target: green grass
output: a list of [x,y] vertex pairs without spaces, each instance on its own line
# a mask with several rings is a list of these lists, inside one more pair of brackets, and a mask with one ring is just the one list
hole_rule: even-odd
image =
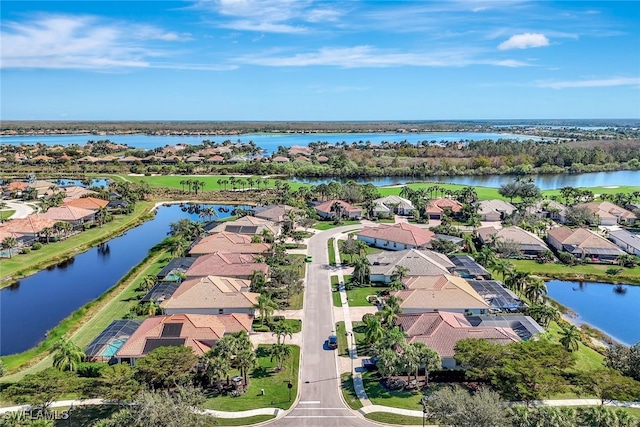
[[[365,418],[370,420],[385,424],[406,425],[422,425],[422,418],[418,417],[414,417],[384,412],[373,412],[365,415]],[[427,425],[432,425],[431,421],[427,421]]]
[[[348,341],[351,338],[346,335],[345,323],[342,321],[336,323],[336,334],[338,338],[338,353],[340,356],[349,357],[348,346],[349,348]],[[364,343],[365,336],[362,322],[353,322],[352,324],[357,351],[359,355],[365,354],[368,348]]]
[[257,415],[252,417],[240,418],[215,418],[216,425],[221,426],[243,426],[261,423],[275,418],[273,415]]
[[365,299],[369,295],[376,295],[376,293],[380,291],[390,289],[387,287],[357,287],[347,291],[347,297],[349,305],[353,307],[366,306],[374,306],[370,303]]
[[336,333],[338,340],[338,355],[343,356],[348,356],[348,349],[347,338],[346,334],[345,323],[342,321],[336,323],[335,328]]
[[304,293],[302,292],[299,293],[291,296],[289,300],[289,307],[286,309],[293,310],[299,310],[303,308],[303,305]]
[[341,389],[343,397],[345,401],[352,410],[357,410],[363,407],[362,402],[358,399],[353,386],[352,373],[342,373],[341,376]]
[[321,231],[328,230],[334,228],[350,225],[360,224],[360,221],[352,220],[346,220],[339,224],[334,224],[333,221],[325,221],[319,222],[313,227],[316,229]]
[[609,264],[583,264],[574,266],[570,266],[560,263],[549,263],[541,264],[533,260],[509,260],[515,265],[517,270],[530,273],[544,278],[573,281],[598,281],[608,283],[633,283],[640,284],[640,267],[630,268],[622,268],[621,272],[614,276],[606,274],[607,269],[613,266]]
[[307,245],[305,244],[287,243],[285,245],[286,250],[287,249],[307,249]]
[[332,294],[333,307],[341,307],[342,305],[341,296],[340,292],[336,291],[333,291]]
[[[591,371],[603,368],[604,366],[604,356],[591,348],[579,342],[579,348],[574,354],[576,358],[576,364],[574,369],[578,371]],[[547,328],[547,331],[554,342],[559,342],[561,337],[560,333],[562,328],[555,322],[551,322]]]
[[[201,191],[216,191],[225,190],[225,185],[218,184],[217,180],[228,180],[233,175],[216,175],[200,176],[178,175],[167,175],[165,176],[125,176],[128,180],[136,182],[144,182],[148,183],[150,187],[157,188],[163,187],[182,190],[183,188],[187,190],[187,187],[180,184],[180,181],[184,181],[190,179],[194,179],[206,183]],[[274,188],[276,179],[268,179],[267,188]],[[302,184],[290,182],[292,190],[296,189]],[[236,179],[241,179],[246,182],[248,177],[242,176],[235,176]],[[232,186],[228,183],[226,186],[226,190],[232,190]],[[259,188],[264,190],[265,186],[261,183]],[[245,190],[249,189],[249,185],[245,185]],[[252,176],[253,179],[259,178],[256,176]],[[243,188],[240,186],[235,186],[239,189]],[[190,192],[185,191],[185,195]],[[255,183],[253,188],[256,189]]]
[[[298,387],[298,374],[300,354],[300,348],[296,346],[289,346],[292,350],[292,354],[286,361],[282,371],[278,372],[274,371],[276,367],[275,361],[271,361],[268,352],[269,345],[259,345],[258,350],[258,367],[249,375],[249,386],[247,392],[239,397],[221,396],[210,396],[203,405],[203,408],[225,411],[243,411],[253,409],[272,407],[284,409],[288,409],[295,399]],[[286,385],[289,380],[293,385],[291,392],[291,402],[288,398],[289,390]],[[261,395],[261,389],[265,389],[265,395]],[[232,372],[232,376],[238,373]]]
[[327,246],[329,262],[330,265],[334,265],[336,264],[335,251],[334,242],[335,238],[329,238],[327,242]]
[[393,391],[389,391],[380,385],[379,379],[377,373],[368,372],[364,372],[362,376],[364,382],[364,386],[367,394],[373,404],[388,406],[399,408],[417,410],[421,409],[420,401],[423,395],[418,391],[409,391],[405,390]]
[[17,211],[14,210],[2,210],[4,211],[0,211],[0,222],[3,221],[7,220],[10,217]]
[[4,280],[10,277],[14,280],[34,273],[48,266],[56,264],[74,255],[85,251],[133,227],[144,220],[152,204],[151,202],[137,202],[133,214],[123,216],[115,215],[114,220],[101,227],[96,227],[80,233],[62,241],[45,244],[41,249],[25,254],[18,255],[1,261],[2,287],[11,285],[11,280]]

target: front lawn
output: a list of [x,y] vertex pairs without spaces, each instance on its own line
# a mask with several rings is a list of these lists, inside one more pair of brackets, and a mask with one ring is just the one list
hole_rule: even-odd
[[[297,394],[300,347],[291,345],[287,346],[292,349],[292,355],[286,360],[282,371],[276,372],[276,361],[272,360],[268,352],[271,345],[260,345],[257,350],[257,366],[249,376],[249,386],[245,394],[238,397],[233,397],[225,395],[209,395],[202,408],[224,411],[242,411],[254,409],[271,407],[285,409],[289,409]],[[288,380],[294,385],[291,391],[291,401],[289,397]],[[238,375],[238,371],[230,372],[231,376]],[[263,396],[261,392],[263,388],[265,392]]]
[[373,372],[363,372],[362,376],[366,393],[373,404],[413,410],[421,410],[420,401],[424,395],[418,391],[399,390],[397,391],[390,391],[384,388],[380,383],[380,379],[378,374]]
[[342,373],[341,376],[341,388],[343,397],[345,401],[352,410],[357,410],[363,407],[362,403],[357,396],[354,389],[352,375],[351,373]]
[[316,229],[322,231],[343,226],[350,225],[360,224],[360,221],[352,220],[346,220],[348,221],[343,221],[339,224],[334,224],[333,221],[322,221],[317,223],[314,227]]
[[[385,412],[371,412],[373,413],[365,414],[365,418],[381,423],[385,424],[406,425],[421,425],[423,421],[422,418],[403,415],[396,414]],[[433,422],[427,421],[427,425],[434,425]],[[418,410],[422,410],[420,406],[420,408],[412,408]]]
[[[336,323],[336,334],[338,338],[338,353],[340,356],[349,357],[349,353],[348,351],[349,345],[348,343],[351,338],[346,335],[345,323],[341,321]],[[352,325],[357,352],[360,356],[368,352],[368,346],[366,346],[364,340],[365,340],[364,327],[362,322],[353,322]]]
[[329,238],[327,241],[327,246],[329,262],[330,265],[335,265],[336,263],[335,255],[334,238]]
[[2,222],[6,220],[13,215],[16,211],[14,210],[2,210],[4,211],[0,211],[0,222]]
[[532,260],[510,260],[516,267],[518,271],[528,272],[535,275],[549,279],[576,281],[584,280],[589,281],[595,281],[609,283],[633,283],[640,284],[640,267],[630,268],[622,268],[621,272],[614,276],[605,273],[611,267],[620,268],[616,265],[606,264],[583,264],[574,266],[570,266],[560,263],[548,263],[542,264]]
[[376,295],[378,292],[388,290],[388,287],[357,287],[347,291],[347,297],[349,305],[353,307],[364,306],[369,307],[374,305],[365,299],[370,295]]

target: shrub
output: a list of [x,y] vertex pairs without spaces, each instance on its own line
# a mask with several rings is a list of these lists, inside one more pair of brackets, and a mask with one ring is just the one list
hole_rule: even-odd
[[107,365],[103,363],[81,362],[83,363],[78,364],[77,371],[78,376],[81,377],[92,378],[96,378],[100,377],[100,371],[106,367]]
[[23,254],[27,254],[31,252],[31,249],[27,247],[26,247],[21,250],[22,255]]
[[32,246],[32,250],[38,250],[42,248],[43,244],[39,242],[35,242]]

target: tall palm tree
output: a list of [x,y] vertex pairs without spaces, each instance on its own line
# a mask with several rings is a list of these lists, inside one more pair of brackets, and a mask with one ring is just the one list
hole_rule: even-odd
[[339,200],[335,200],[332,204],[329,211],[334,213],[335,219],[339,221],[342,218],[343,214],[343,207]]
[[11,258],[13,248],[17,246],[17,239],[14,237],[8,236],[10,237],[5,237],[2,241],[1,245],[3,249],[7,249],[8,251],[9,258]]
[[157,278],[156,276],[152,275],[146,275],[142,278],[140,286],[144,291],[148,291],[156,284]]
[[84,360],[86,356],[80,347],[70,340],[62,338],[54,344],[53,349],[54,353],[53,358],[53,366],[62,371],[67,370],[72,371],[76,370],[78,364]]
[[428,387],[429,383],[429,373],[434,370],[438,370],[442,368],[441,359],[438,353],[430,348],[425,344],[421,342],[413,342],[408,346],[412,347],[417,356],[420,366],[424,368],[424,378],[425,386]]
[[581,336],[579,331],[574,324],[562,327],[560,334],[560,342],[565,349],[570,352],[574,352],[578,350],[580,341],[581,341]]
[[417,379],[417,372],[420,366],[420,362],[417,354],[414,347],[410,346],[405,346],[402,352],[399,357],[399,363],[403,372],[407,375],[407,383],[411,382],[411,375],[414,373]]
[[248,371],[256,367],[257,363],[256,355],[253,349],[241,349],[235,356],[235,363],[244,378],[245,385],[248,385]]
[[262,326],[263,324],[264,326],[265,320],[269,320],[274,311],[278,308],[277,303],[272,300],[270,294],[262,294],[258,296],[256,305],[254,306],[259,312]]
[[271,327],[272,335],[276,335],[278,345],[279,344],[284,342],[287,335],[292,338],[293,329],[291,325],[283,321],[279,321],[281,322],[277,322]]
[[273,344],[270,350],[271,358],[272,361],[275,360],[277,365],[277,370],[279,371],[283,369],[283,365],[287,358],[291,356],[292,352],[291,348],[287,345],[283,344]]
[[546,296],[548,291],[546,285],[544,281],[536,277],[532,277],[528,282],[524,290],[524,295],[533,303],[539,303],[543,301],[544,296]]
[[528,272],[514,271],[512,274],[508,275],[504,281],[505,286],[509,289],[519,294],[523,293],[529,283],[531,282],[532,278],[531,274]]
[[515,272],[515,265],[511,262],[507,260],[503,259],[496,259],[490,266],[491,270],[497,273],[500,273],[503,283],[507,277],[513,275]]
[[378,368],[380,375],[384,378],[389,378],[397,373],[398,363],[398,353],[394,350],[390,348],[384,348],[378,355],[378,360],[376,365]]
[[407,276],[410,270],[410,269],[401,265],[396,265],[393,270],[392,273],[391,277],[393,281],[398,281],[402,283],[403,279]]
[[217,384],[219,389],[221,389],[220,384],[221,380],[229,375],[231,368],[230,361],[226,358],[222,356],[218,355],[207,358],[206,373],[209,379],[210,385]]
[[359,284],[365,284],[370,283],[371,264],[369,260],[366,256],[357,256],[354,262],[354,268],[353,272],[352,277],[355,282]]
[[173,257],[180,257],[184,256],[185,252],[186,252],[187,242],[184,238],[180,237],[175,237],[169,241],[168,248],[170,252]]
[[364,323],[365,343],[368,345],[375,343],[382,339],[384,336],[384,329],[382,326],[380,319],[376,316],[371,316],[367,318],[363,318]]

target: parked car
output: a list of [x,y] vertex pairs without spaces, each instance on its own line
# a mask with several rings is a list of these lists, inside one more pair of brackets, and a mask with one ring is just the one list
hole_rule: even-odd
[[338,339],[336,335],[331,335],[328,337],[327,344],[329,349],[337,349],[338,347]]
[[314,260],[313,259],[312,256],[306,256],[305,261],[305,262],[310,263]]
[[362,360],[361,365],[362,367],[368,371],[374,371],[378,370],[377,364],[378,360],[378,357],[374,357],[372,358],[367,358]]

